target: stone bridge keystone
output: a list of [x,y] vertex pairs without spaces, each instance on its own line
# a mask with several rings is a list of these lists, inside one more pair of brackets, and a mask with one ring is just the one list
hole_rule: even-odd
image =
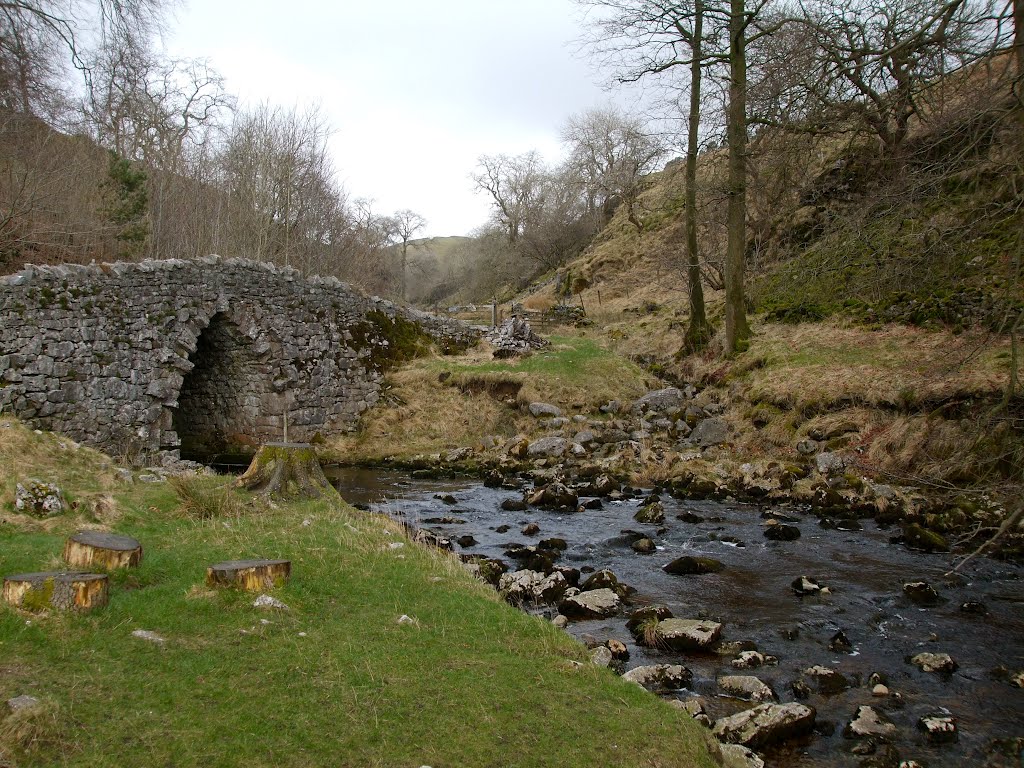
[[378,400],[385,365],[405,358],[428,340],[448,351],[462,349],[475,341],[475,333],[462,323],[432,316],[363,294],[335,278],[309,277],[265,263],[211,256],[192,260],[161,260],[81,266],[30,267],[0,279],[0,409],[45,429],[61,432],[117,455],[150,456],[163,452],[203,455],[254,448],[263,442],[283,439],[285,412],[290,440],[305,441],[354,428],[360,413]]

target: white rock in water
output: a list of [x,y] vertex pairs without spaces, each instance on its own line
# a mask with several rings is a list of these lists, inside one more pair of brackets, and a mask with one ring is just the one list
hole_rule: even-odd
[[724,768],[764,768],[765,764],[763,760],[753,751],[739,744],[720,744],[720,749],[724,762],[723,764]]
[[677,690],[688,686],[692,681],[692,674],[690,670],[680,665],[657,664],[636,667],[623,674],[623,679],[652,691],[669,690]]
[[856,711],[854,719],[849,722],[844,729],[843,736],[850,739],[873,738],[889,742],[897,736],[898,730],[881,711],[869,706],[859,706]]
[[715,721],[713,733],[721,741],[729,743],[737,743],[753,748],[801,735],[813,729],[816,716],[816,712],[813,708],[797,703],[764,704]]
[[261,609],[267,609],[290,610],[290,607],[281,601],[269,595],[263,594],[256,598],[253,604],[253,607]]
[[590,590],[565,599],[559,605],[559,612],[567,617],[584,619],[597,618],[604,618],[615,614],[621,606],[621,600],[611,589],[603,588],[595,590]]
[[735,675],[737,676],[722,676],[717,679],[718,686],[724,693],[739,698],[759,702],[773,701],[777,699],[775,694],[769,686],[755,676]]
[[133,637],[157,644],[158,645],[162,645],[166,643],[166,639],[153,631],[139,629],[141,630],[136,630],[131,633]]
[[945,653],[935,653],[926,652],[915,655],[909,662],[920,668],[923,672],[930,673],[951,673],[957,670],[957,665],[950,655]]

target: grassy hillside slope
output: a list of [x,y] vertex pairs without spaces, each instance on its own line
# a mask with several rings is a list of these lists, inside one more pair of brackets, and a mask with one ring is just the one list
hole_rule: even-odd
[[[582,302],[595,325],[585,333],[669,383],[691,382],[703,389],[702,400],[723,404],[735,434],[730,447],[737,461],[761,457],[803,461],[796,448],[801,440],[847,426],[818,447],[844,451],[868,474],[952,493],[1004,489],[1011,498],[1024,468],[1024,406],[1018,386],[1008,399],[1011,367],[1024,376],[1009,331],[1024,314],[1024,136],[1014,113],[994,110],[966,123],[948,119],[918,127],[908,144],[905,162],[894,165],[861,140],[762,135],[753,145],[748,252],[748,309],[754,332],[747,350],[731,358],[721,355],[721,337],[699,354],[680,354],[688,317],[682,222],[682,167],[675,163],[651,177],[641,200],[643,229],[630,225],[621,210],[581,257],[564,268],[591,286],[571,302]],[[725,242],[720,151],[702,155],[699,213],[709,315],[719,334],[723,325],[719,265]],[[542,308],[560,300],[551,283],[522,298],[528,307]]]
[[[0,709],[0,765],[25,766],[418,766],[712,766],[700,728],[690,717],[588,662],[585,649],[564,632],[500,602],[491,588],[472,579],[451,556],[412,544],[399,527],[384,518],[357,511],[337,499],[300,504],[269,504],[232,490],[229,479],[214,477],[187,480],[193,504],[185,507],[166,483],[124,483],[111,459],[56,435],[35,433],[6,417],[0,420],[0,561],[2,574],[54,569],[65,537],[83,527],[113,530],[140,539],[146,554],[139,570],[113,575],[110,605],[85,615],[31,614],[0,604],[0,701],[31,694],[39,704],[13,713]],[[267,612],[252,607],[253,595],[205,587],[205,567],[217,561],[248,557],[286,557],[292,560],[292,579],[272,593],[291,610]],[[28,476],[59,483],[74,507],[62,517],[40,520],[13,511],[14,485]],[[138,628],[158,633],[166,642],[158,644],[131,636]]]

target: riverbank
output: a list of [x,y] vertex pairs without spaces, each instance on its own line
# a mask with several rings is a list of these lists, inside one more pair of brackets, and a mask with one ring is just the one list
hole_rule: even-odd
[[[790,506],[683,500],[626,488],[605,497],[580,497],[581,510],[545,509],[525,503],[532,489],[491,488],[472,478],[412,479],[406,470],[329,468],[332,479],[351,501],[423,530],[423,537],[453,550],[494,584],[509,602],[552,620],[592,649],[593,658],[633,678],[642,677],[661,697],[682,704],[714,733],[722,719],[744,715],[759,704],[813,707],[814,727],[750,738],[769,768],[834,768],[896,766],[909,760],[936,768],[970,765],[1015,765],[1022,738],[1024,635],[1020,566],[979,556],[951,575],[955,555],[914,551],[891,541],[892,529],[867,520],[858,532],[820,525],[814,515]],[[947,718],[953,723],[946,739],[923,732],[920,721]],[[921,669],[913,661],[920,653],[948,659],[948,670]],[[698,624],[706,629],[686,642],[679,629]],[[871,717],[884,724],[879,731],[860,730]]]
[[[712,766],[703,732],[689,717],[589,662],[584,647],[549,624],[510,608],[446,553],[412,544],[398,524],[332,499],[299,504],[265,503],[233,490],[223,477],[202,478],[190,512],[158,472],[132,471],[61,436],[34,433],[11,419],[0,419],[0,493],[3,499],[0,557],[4,574],[55,569],[66,536],[83,527],[135,536],[145,548],[141,567],[112,577],[110,605],[85,615],[31,614],[4,605],[0,610],[0,702],[27,695],[36,701],[29,707],[0,713],[0,762],[18,766],[105,766],[114,763],[144,766],[471,765],[513,766],[572,765]],[[206,588],[205,567],[218,561],[248,557],[290,558],[293,576],[271,594],[289,608],[254,608],[252,594]],[[59,485],[70,508],[44,520],[14,510],[15,485],[30,476]]]
[[539,485],[552,480],[583,484],[602,474],[633,485],[660,487],[686,498],[732,498],[807,505],[827,519],[857,520],[872,517],[904,529],[913,525],[930,532],[930,547],[970,552],[1003,531],[985,552],[1018,559],[1024,551],[1017,480],[1011,476],[1022,449],[1020,437],[1005,418],[989,423],[1004,386],[1008,353],[1004,341],[902,327],[758,326],[749,351],[730,359],[673,358],[665,345],[671,337],[671,318],[655,313],[642,320],[553,335],[551,346],[521,359],[494,361],[485,345],[464,357],[415,360],[391,376],[384,402],[365,416],[359,433],[330,442],[326,453],[344,463],[405,467],[427,475],[462,471],[505,482],[523,473]]

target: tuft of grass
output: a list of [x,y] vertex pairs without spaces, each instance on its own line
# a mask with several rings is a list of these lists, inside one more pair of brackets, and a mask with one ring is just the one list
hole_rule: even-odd
[[43,699],[30,706],[25,706],[7,714],[0,721],[0,765],[6,765],[16,754],[31,755],[41,752],[50,752],[55,748],[62,744],[64,737],[60,709],[53,700]]
[[194,519],[203,520],[237,517],[242,513],[242,506],[231,488],[221,479],[205,478],[194,475],[174,475],[166,480],[181,502],[181,509],[185,515]]

